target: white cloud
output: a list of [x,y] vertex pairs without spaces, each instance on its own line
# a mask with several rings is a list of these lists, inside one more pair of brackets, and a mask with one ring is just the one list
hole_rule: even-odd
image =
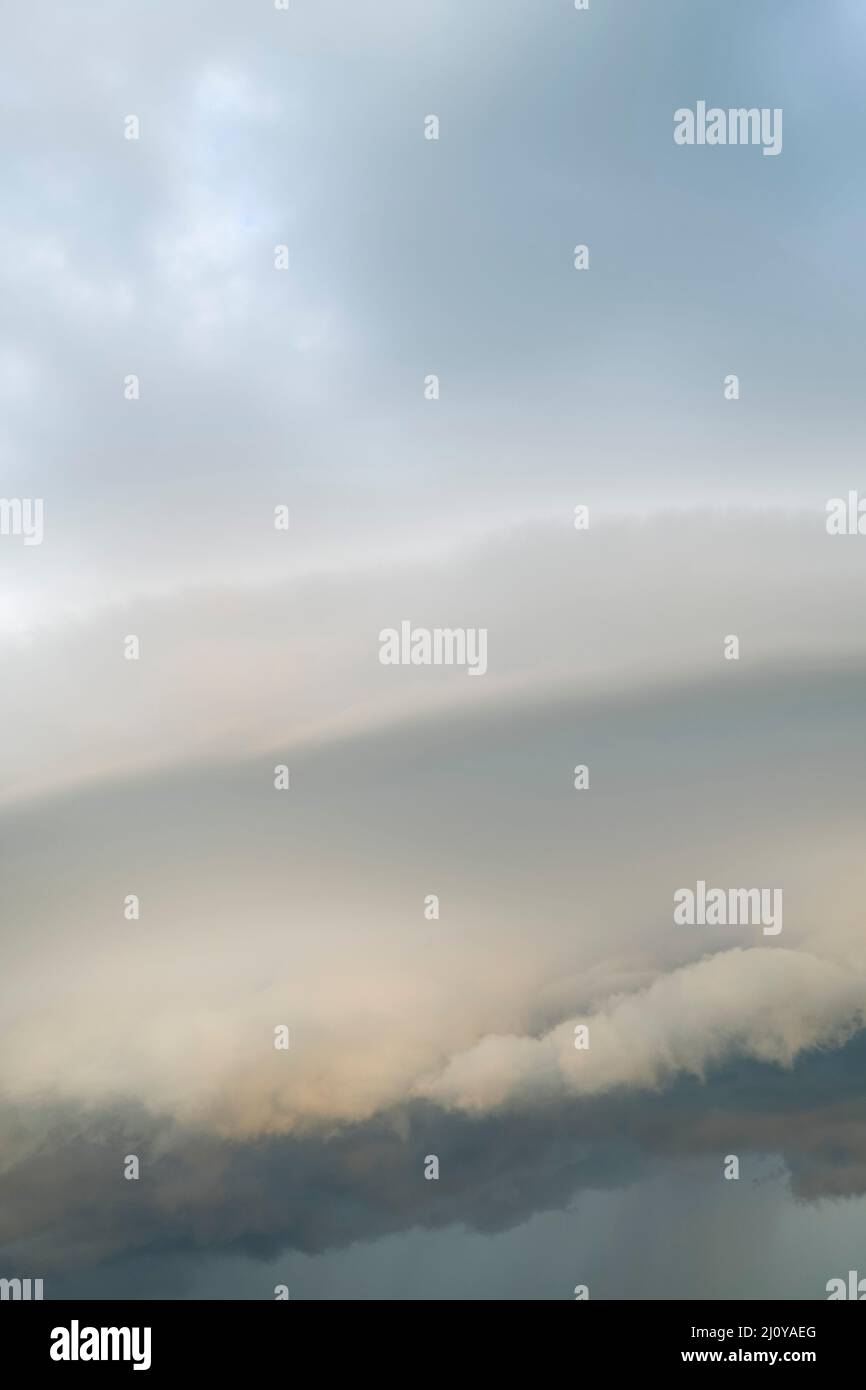
[[[450,1108],[483,1112],[500,1107],[573,1096],[594,1096],[619,1087],[651,1089],[672,1083],[680,1075],[703,1077],[711,1066],[743,1058],[787,1066],[804,1050],[820,1046],[839,1046],[866,1024],[866,975],[807,953],[761,948],[731,950],[664,975],[638,994],[614,998],[601,1012],[571,1018],[540,1038],[487,1036],[467,1051],[453,1057],[439,1074],[418,1084],[417,1094]],[[579,1051],[575,1046],[575,1025],[589,1026],[589,1048]]]

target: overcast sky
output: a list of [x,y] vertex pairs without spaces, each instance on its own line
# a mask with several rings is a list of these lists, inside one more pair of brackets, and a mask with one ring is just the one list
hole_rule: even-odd
[[[0,535],[0,1026],[0,1276],[45,1277],[47,1296],[270,1297],[281,1282],[298,1298],[569,1298],[581,1282],[597,1297],[814,1297],[865,1257],[866,1125],[862,1092],[866,967],[862,924],[866,539],[827,535],[824,504],[862,485],[864,12],[860,0],[734,0],[722,8],[686,0],[540,0],[290,0],[194,0],[33,5],[5,0],[0,17],[0,491],[45,502],[42,545]],[[673,111],[698,103],[784,109],[784,149],[677,147]],[[381,666],[378,633],[401,624],[488,629],[488,671]],[[696,883],[784,892],[784,930],[674,924],[673,892]],[[278,764],[291,766],[290,791],[273,788]],[[575,245],[589,245],[589,271],[574,270]]]

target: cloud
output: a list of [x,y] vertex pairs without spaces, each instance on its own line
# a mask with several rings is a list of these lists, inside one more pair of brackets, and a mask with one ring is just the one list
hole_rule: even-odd
[[[47,605],[26,597],[44,562],[51,573],[54,539],[62,549],[69,518],[46,503],[46,542],[42,548],[6,547],[0,558],[12,594],[0,646],[6,676],[0,695],[0,719],[20,732],[0,752],[0,803],[203,757],[240,759],[282,744],[293,749],[445,710],[499,709],[511,702],[638,692],[704,678],[736,691],[743,674],[797,665],[799,652],[808,652],[809,669],[840,669],[860,661],[858,600],[866,554],[826,535],[822,508],[811,514],[675,512],[642,520],[604,513],[588,533],[575,533],[566,508],[559,519],[496,529],[425,547],[417,537],[401,552],[400,528],[380,560],[353,555],[312,565],[304,542],[273,527],[273,498],[234,491],[227,511],[211,497],[174,521],[184,553],[219,549],[224,564],[236,563],[236,580],[189,585],[166,572],[161,583],[107,590],[95,606],[56,586]],[[467,681],[463,672],[441,668],[392,671],[378,664],[378,633],[407,619],[424,626],[487,626],[490,670],[483,680]],[[119,549],[151,546],[146,524],[140,533],[110,532],[105,543]],[[142,660],[134,665],[123,660],[123,637],[131,631],[142,639]],[[741,637],[740,666],[722,661],[722,644],[729,631]],[[71,679],[79,695],[71,712],[66,691]]]
[[[452,1058],[438,1076],[419,1085],[418,1094],[445,1106],[470,1111],[485,1111],[521,1102],[596,1095],[617,1087],[649,1089],[669,1084],[680,1074],[704,1077],[708,1069],[732,1058],[752,1058],[789,1067],[799,1053],[817,1046],[838,1047],[866,1024],[865,977],[806,953],[755,948],[731,950],[664,975],[639,994],[614,999],[603,1013],[568,1020],[540,1038],[487,1036],[466,1052]],[[586,1051],[575,1048],[575,1027],[588,1025],[590,1044]]]
[[[45,545],[0,544],[0,895],[3,1238],[57,1268],[164,1249],[320,1249],[420,1223],[498,1229],[594,1183],[627,1182],[660,1153],[715,1153],[728,1138],[786,1153],[798,1192],[859,1191],[864,1152],[845,1062],[855,1055],[866,954],[862,945],[863,585],[866,548],[826,537],[823,504],[855,483],[860,469],[858,249],[845,163],[855,150],[862,87],[843,21],[817,46],[811,12],[785,19],[784,44],[811,54],[807,123],[779,161],[682,162],[670,138],[671,91],[693,84],[696,52],[718,92],[743,90],[744,66],[720,36],[727,18],[678,0],[666,27],[609,6],[588,21],[568,7],[335,0],[282,12],[229,0],[171,6],[90,0],[52,15],[13,5],[0,88],[4,196],[0,459],[7,493],[45,498]],[[674,926],[671,892],[697,879],[784,889],[785,935],[771,947],[747,932]],[[482,681],[448,670],[386,670],[377,663],[378,632],[407,618],[420,625],[487,626],[491,669]],[[802,63],[778,70],[778,26],[756,16],[745,48],[781,85],[772,103],[802,105]],[[827,1092],[800,1113],[786,1089],[833,1057]],[[419,1184],[419,1155],[442,1149],[450,1187]],[[122,1153],[140,1148],[151,1180],[136,1187],[119,1178]],[[593,270],[575,275],[571,246],[586,236]],[[291,796],[274,793],[274,763],[291,764]],[[590,1053],[572,1049],[574,1020],[591,1023]],[[720,390],[731,369],[744,383],[735,407]],[[741,637],[741,663],[721,661],[727,633]],[[427,112],[441,115],[442,141],[423,141]],[[141,636],[142,661],[123,661],[125,634]],[[443,381],[435,406],[421,395],[428,371]],[[591,506],[591,530],[573,531],[575,504]],[[590,791],[574,792],[575,764],[591,766]],[[140,375],[141,400],[122,399],[126,374]],[[126,894],[141,896],[141,921],[123,918]],[[274,271],[276,244],[290,246],[290,273]],[[140,115],[142,139],[122,138],[127,113]],[[272,1048],[277,1024],[292,1031],[287,1055]],[[289,533],[271,524],[278,503],[291,508]],[[421,905],[435,891],[443,912],[429,923]]]
[[[773,1170],[766,1156],[778,1155],[796,1196],[809,1201],[866,1194],[866,1141],[860,1092],[866,1037],[862,1032],[838,1052],[804,1052],[790,1068],[737,1059],[699,1079],[683,1076],[667,1089],[649,1094],[619,1089],[602,1097],[563,1097],[520,1113],[466,1114],[416,1102],[364,1122],[316,1132],[231,1140],[155,1118],[135,1106],[89,1109],[42,1106],[1,1112],[3,1132],[20,1143],[6,1155],[0,1173],[0,1257],[7,1268],[38,1270],[50,1276],[48,1296],[89,1286],[96,1296],[109,1296],[118,1259],[143,1269],[170,1256],[244,1255],[266,1261],[286,1250],[314,1255],[399,1232],[460,1227],[489,1234],[516,1228],[541,1211],[563,1211],[584,1193],[634,1187],[676,1167],[696,1180],[701,1204],[718,1199],[724,1155],[739,1154],[744,1185],[764,1182]],[[142,1177],[138,1184],[122,1179],[123,1157],[131,1151],[141,1157]],[[424,1158],[432,1152],[440,1158],[440,1181],[424,1181]],[[156,1288],[140,1296],[166,1296]]]
[[[788,1061],[804,1048],[844,1038],[855,1021],[864,969],[858,811],[864,757],[855,738],[866,678],[857,669],[796,680],[787,669],[742,677],[736,689],[708,680],[598,698],[506,699],[393,723],[292,749],[292,792],[275,793],[272,773],[283,747],[233,762],[210,758],[7,808],[3,816],[5,1044],[0,1062],[0,1096],[19,1105],[46,1100],[100,1107],[125,1102],[220,1135],[253,1136],[365,1121],[422,1093],[449,1105],[499,1106],[530,1094],[659,1085],[733,1054]],[[730,885],[770,884],[785,891],[784,933],[768,947],[758,928],[678,927],[673,920],[673,891],[698,878]],[[574,792],[571,769],[581,756],[593,767],[589,792]],[[573,1050],[574,1019],[593,1023],[590,1053]],[[141,897],[141,921],[126,922],[122,905],[129,892]],[[274,1051],[274,1027],[290,1026],[291,1052]],[[424,919],[424,898],[439,893],[440,921]]]

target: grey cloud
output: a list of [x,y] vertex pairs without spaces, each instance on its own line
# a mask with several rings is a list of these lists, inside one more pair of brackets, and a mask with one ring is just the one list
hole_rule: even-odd
[[[866,556],[856,544],[826,535],[823,508],[787,518],[761,513],[675,512],[643,522],[603,513],[587,533],[575,533],[567,507],[558,520],[517,526],[383,561],[310,565],[294,552],[294,534],[274,531],[271,504],[259,496],[254,520],[248,493],[242,513],[213,529],[207,513],[177,519],[193,545],[230,541],[269,571],[256,581],[185,586],[165,578],[161,590],[107,593],[92,611],[61,590],[44,610],[27,606],[27,577],[36,574],[52,547],[6,549],[0,556],[11,589],[0,610],[0,644],[6,676],[0,696],[0,718],[21,732],[1,752],[0,784],[7,799],[200,757],[241,758],[282,744],[291,749],[440,709],[490,707],[511,699],[616,695],[706,677],[734,699],[743,674],[807,660],[807,670],[830,671],[859,663],[859,601]],[[379,632],[407,618],[419,624],[488,628],[489,670],[483,680],[467,682],[464,672],[441,669],[393,671],[378,665]],[[722,661],[722,642],[733,631],[743,644],[739,666]],[[130,631],[143,642],[140,663],[124,662],[122,641]],[[151,546],[146,530],[129,544]],[[126,546],[123,530],[108,543]]]
[[[22,1111],[16,1123],[40,1135],[37,1150],[19,1163],[5,1166],[1,1182],[4,1214],[0,1250],[6,1264],[44,1269],[72,1289],[95,1273],[110,1288],[112,1259],[155,1259],[198,1252],[242,1254],[266,1261],[289,1249],[313,1255],[410,1229],[459,1226],[486,1233],[509,1230],[541,1212],[564,1209],[582,1194],[638,1184],[671,1163],[687,1161],[710,1195],[718,1189],[725,1154],[739,1153],[744,1184],[763,1184],[770,1176],[764,1156],[779,1155],[796,1195],[811,1201],[866,1193],[866,1133],[860,1087],[848,1085],[862,1065],[864,1042],[862,1034],[839,1053],[810,1052],[793,1069],[743,1062],[712,1072],[705,1081],[685,1080],[652,1098],[625,1094],[540,1108],[526,1115],[468,1118],[419,1104],[333,1133],[232,1142],[162,1124],[138,1110],[78,1112]],[[122,1155],[131,1150],[141,1155],[143,1177],[137,1184],[121,1178]],[[440,1156],[440,1181],[425,1182],[422,1164],[427,1153]]]
[[[293,752],[291,793],[272,789],[280,749],[234,764],[206,761],[7,810],[3,815],[6,1057],[0,1088],[19,1103],[40,1095],[103,1105],[120,1095],[224,1134],[276,1132],[368,1118],[411,1097],[486,1037],[538,1038],[584,1014],[633,1018],[621,1068],[600,1056],[600,1084],[656,1084],[675,1038],[672,1070],[719,1059],[719,1047],[787,1058],[854,1025],[863,958],[860,940],[859,839],[852,829],[863,766],[856,739],[864,676],[856,670],[795,680],[785,670],[742,679],[736,694],[705,683],[615,699],[508,702],[416,720]],[[756,928],[676,927],[672,915],[674,889],[699,878],[735,886],[769,882],[785,893],[785,925],[777,953]],[[571,768],[582,756],[594,769],[589,793],[574,793]],[[275,1054],[270,1040],[281,1021],[292,1027],[292,1054]],[[122,901],[132,891],[142,898],[142,922],[123,921]],[[422,901],[430,891],[441,894],[441,921],[425,921]],[[701,1037],[702,998],[713,1008],[717,1032]]]
[[[783,1155],[798,1195],[862,1191],[856,1038],[862,946],[863,547],[825,535],[823,504],[860,477],[863,277],[855,189],[865,32],[850,6],[741,5],[732,46],[729,13],[674,0],[661,23],[653,7],[478,4],[327,0],[278,13],[265,1],[197,0],[178,6],[107,0],[44,10],[14,0],[4,8],[0,135],[4,180],[0,254],[0,457],[5,493],[45,497],[45,544],[0,546],[0,859],[4,1250],[68,1273],[136,1258],[165,1270],[173,1252],[318,1250],[451,1223],[498,1231],[603,1182],[632,1182],[667,1158],[717,1162],[720,1145]],[[785,107],[785,156],[778,160],[686,160],[669,139],[672,110],[703,93]],[[673,928],[671,891],[696,879],[783,888],[786,926],[777,950],[731,931]],[[376,661],[378,631],[403,619],[489,628],[490,674],[479,682],[453,671],[384,671]],[[550,1057],[558,1031],[586,1014],[606,1041],[586,1095],[574,1097]],[[441,1144],[451,1186],[421,1185],[418,1155]],[[139,1145],[153,1182],[120,1185],[118,1154]],[[272,791],[274,762],[292,764],[291,796]],[[142,662],[122,662],[125,633],[142,636]],[[421,138],[427,111],[443,117],[438,146]],[[591,245],[591,273],[575,274],[571,247]],[[422,400],[425,372],[442,374],[440,402]],[[727,632],[744,644],[739,665],[720,659]],[[591,791],[575,794],[570,769],[589,763]],[[500,1039],[534,1059],[522,1080]],[[141,401],[121,399],[126,373],[141,374]],[[279,1022],[293,1030],[287,1057],[270,1046]],[[572,508],[590,504],[592,530],[574,533]],[[123,141],[122,119],[141,115],[142,141]],[[276,243],[290,245],[291,273],[272,270]],[[142,921],[122,920],[128,892],[141,894]],[[730,370],[744,383],[735,406],[720,391]],[[270,524],[280,501],[293,513],[288,535]],[[428,892],[442,896],[441,920],[422,917]]]

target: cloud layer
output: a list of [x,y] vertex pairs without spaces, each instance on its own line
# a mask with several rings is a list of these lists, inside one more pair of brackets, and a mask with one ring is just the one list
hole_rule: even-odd
[[[663,18],[632,6],[328,0],[283,11],[238,0],[192,0],[182,6],[89,0],[50,12],[12,2],[0,64],[5,212],[0,227],[0,468],[4,495],[45,499],[44,545],[0,536],[0,1270],[36,1267],[110,1287],[112,1261],[339,1248],[418,1228],[501,1230],[598,1188],[637,1183],[692,1160],[715,1181],[724,1152],[780,1160],[799,1198],[866,1191],[861,1065],[866,984],[862,604],[866,546],[825,534],[825,503],[860,477],[863,289],[857,181],[864,32],[848,6],[740,5],[736,15],[672,0]],[[784,156],[700,162],[672,143],[671,112],[698,94],[785,108]],[[378,634],[401,623],[488,629],[489,674],[381,667]],[[784,892],[784,932],[675,925],[672,893],[696,880]],[[591,273],[575,274],[574,243],[591,246]],[[442,1157],[441,1184],[423,1181],[426,1154]],[[274,791],[274,765],[291,766],[291,793]],[[141,1182],[122,1179],[127,1153],[141,1156]],[[441,141],[422,139],[428,112],[441,117]],[[730,371],[743,382],[735,405],[720,389]],[[141,639],[141,661],[122,659],[127,634]],[[722,659],[727,635],[740,637],[740,662]],[[274,530],[274,506],[290,507],[290,530]],[[426,402],[422,382],[435,371],[442,395]],[[590,1049],[574,1050],[575,1025],[589,1025]],[[590,530],[573,529],[576,505],[590,507]],[[140,117],[141,139],[123,139],[128,114]],[[576,765],[590,767],[589,790],[574,790]]]

